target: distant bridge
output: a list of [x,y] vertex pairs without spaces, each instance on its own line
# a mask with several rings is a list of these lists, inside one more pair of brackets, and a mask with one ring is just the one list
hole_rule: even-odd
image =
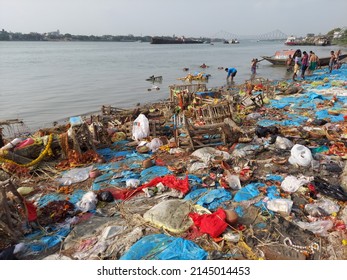
[[222,30],[218,32],[211,36],[211,38],[215,38],[228,40],[237,38],[238,39],[242,38],[243,39],[254,39],[264,41],[269,40],[267,41],[280,40],[284,40],[289,36],[280,30],[276,29],[276,30],[259,35],[240,35],[232,33]]
[[264,34],[258,35],[256,39],[264,41],[267,40],[284,40],[289,36],[278,29]]

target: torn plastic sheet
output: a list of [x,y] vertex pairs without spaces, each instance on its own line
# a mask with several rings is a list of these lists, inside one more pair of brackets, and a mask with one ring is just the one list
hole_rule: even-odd
[[193,242],[179,237],[174,237],[168,236],[164,234],[156,234],[150,235],[144,237],[135,243],[119,260],[203,260],[207,259],[208,255],[206,251]]
[[266,185],[262,183],[251,183],[247,185],[239,190],[235,195],[233,200],[236,202],[240,202],[245,200],[249,200],[258,196],[260,193],[258,189],[260,187],[262,187]]
[[196,204],[201,206],[210,210],[214,210],[216,209],[224,202],[232,199],[232,197],[231,193],[223,188],[218,188],[209,191],[199,199],[196,203]]
[[80,201],[83,196],[86,192],[85,190],[77,189],[79,190],[74,190],[71,194],[65,195],[67,194],[57,193],[53,193],[47,194],[39,198],[39,199],[37,202],[37,207],[40,208],[44,207],[45,206],[50,202],[52,201],[67,200],[73,204],[76,205],[77,202]]
[[315,115],[317,119],[324,119],[329,121],[330,122],[343,122],[344,120],[344,115],[341,114],[337,115],[333,115],[329,114],[328,110],[324,109],[316,112]]

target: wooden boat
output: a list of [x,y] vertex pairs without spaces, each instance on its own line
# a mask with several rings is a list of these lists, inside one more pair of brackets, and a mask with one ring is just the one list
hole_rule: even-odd
[[[263,60],[267,60],[268,61],[274,65],[279,66],[286,66],[286,61],[288,57],[289,54],[293,56],[293,55],[295,51],[293,49],[292,53],[290,52],[289,51],[287,55],[279,56],[275,56],[277,55],[271,56],[262,56]],[[330,57],[330,56],[328,57],[323,57],[319,58],[319,65],[321,66],[325,66],[329,65]],[[339,56],[339,60],[341,60],[347,57],[347,54],[343,54]]]

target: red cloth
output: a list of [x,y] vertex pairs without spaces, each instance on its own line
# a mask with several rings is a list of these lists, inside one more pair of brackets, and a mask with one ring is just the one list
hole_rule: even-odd
[[37,209],[35,205],[31,202],[25,201],[25,203],[28,213],[28,221],[31,222],[37,220]]
[[154,178],[148,183],[138,187],[139,188],[133,189],[125,189],[107,188],[102,190],[107,191],[105,190],[110,191],[115,199],[125,200],[132,197],[133,196],[142,190],[142,189],[155,186],[159,183],[161,183],[166,186],[170,188],[178,190],[185,194],[190,191],[189,190],[189,184],[188,177],[187,175],[185,179],[178,179],[173,175],[166,175],[166,176]]
[[140,187],[141,189],[144,188],[155,186],[159,183],[161,183],[167,187],[181,191],[183,194],[187,194],[185,193],[189,192],[189,184],[188,177],[187,175],[185,179],[178,179],[173,175],[166,175],[166,176],[154,178],[148,183],[141,186]]
[[201,232],[209,234],[211,237],[215,238],[217,237],[224,232],[228,225],[225,221],[226,217],[226,214],[224,210],[220,208],[215,212],[211,214],[206,214],[200,215],[197,213],[190,213],[189,215],[192,219],[195,225],[199,228]]

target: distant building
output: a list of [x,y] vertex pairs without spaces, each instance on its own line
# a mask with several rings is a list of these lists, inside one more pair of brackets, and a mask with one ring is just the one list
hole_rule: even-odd
[[57,31],[48,32],[47,34],[53,36],[59,36],[60,34],[59,28]]

